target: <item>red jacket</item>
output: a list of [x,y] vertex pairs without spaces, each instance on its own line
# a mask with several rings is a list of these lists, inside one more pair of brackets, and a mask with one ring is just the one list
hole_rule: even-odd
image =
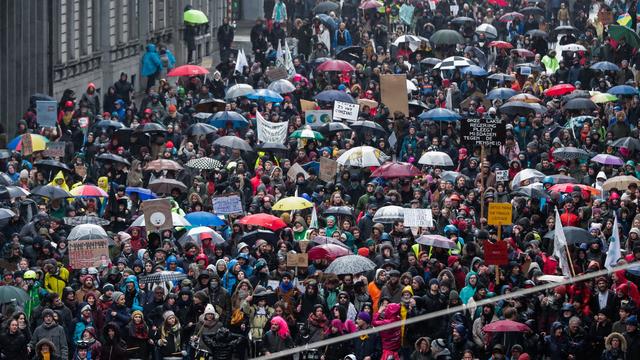
[[[380,334],[382,345],[382,349],[385,350],[397,351],[401,346],[401,326],[390,330],[381,331]],[[380,326],[395,322],[400,320],[400,305],[396,303],[391,303],[386,307],[384,314],[384,319],[380,319],[380,313],[376,311],[372,324],[375,326]]]
[[563,226],[578,226],[579,224],[579,217],[576,215],[570,212],[565,212],[561,215],[560,216],[561,222]]

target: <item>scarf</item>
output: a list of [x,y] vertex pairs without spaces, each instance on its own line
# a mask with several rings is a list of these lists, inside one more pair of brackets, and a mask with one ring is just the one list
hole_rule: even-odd
[[44,360],[50,360],[51,353],[47,351],[48,352],[41,352],[42,358]]
[[312,325],[321,329],[325,329],[328,325],[328,321],[327,317],[323,314],[321,316],[317,316],[313,313],[311,313],[308,318],[308,322]]
[[132,325],[130,328],[130,335],[137,339],[141,339],[145,340],[149,338],[148,331],[148,330],[145,323],[143,321],[139,324],[132,323]]
[[289,292],[293,287],[293,283],[291,282],[290,282],[287,284],[281,281],[279,285],[280,290],[285,293]]

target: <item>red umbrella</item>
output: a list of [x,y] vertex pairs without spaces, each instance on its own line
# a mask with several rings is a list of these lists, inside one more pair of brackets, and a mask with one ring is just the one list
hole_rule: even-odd
[[515,53],[519,56],[524,58],[531,57],[535,57],[535,55],[532,51],[525,49],[513,49],[512,48],[511,53]]
[[319,65],[317,68],[318,71],[331,71],[344,72],[355,71],[355,68],[349,63],[345,61],[341,60],[328,60]]
[[568,94],[574,91],[576,87],[571,84],[559,84],[554,86],[553,86],[548,89],[544,91],[545,96],[553,97],[558,96],[562,96],[566,94]]
[[507,13],[500,17],[499,20],[501,22],[507,22],[515,20],[516,18],[520,18],[518,19],[522,20],[524,19],[524,15],[518,12],[509,12],[511,13]]
[[532,330],[525,324],[510,320],[498,320],[484,326],[483,331],[488,333],[495,332],[527,332]]
[[600,190],[593,187],[581,184],[567,183],[557,184],[552,186],[548,191],[556,191],[562,193],[571,193],[574,191],[574,187],[578,187],[582,193],[587,193],[591,195],[596,195],[600,194]]
[[512,49],[513,47],[514,46],[510,43],[505,41],[493,41],[489,43],[490,48],[491,47],[495,47],[501,49]]
[[501,7],[505,7],[509,5],[509,4],[507,1],[503,0],[488,0],[488,3],[492,5],[497,5]]
[[273,231],[276,231],[285,227],[286,227],[286,223],[278,217],[268,214],[258,213],[260,214],[255,214],[246,216],[239,220],[239,223],[243,225],[250,225],[263,227]]
[[365,0],[367,1],[363,1],[359,6],[359,8],[364,10],[369,9],[376,9],[384,5],[375,0]]
[[342,246],[334,244],[322,244],[314,247],[308,251],[308,259],[312,261],[318,259],[327,259],[331,261],[339,257],[348,255],[352,254],[350,250]]
[[421,174],[420,170],[411,164],[409,163],[399,162],[397,163],[388,163],[384,164],[373,171],[370,177],[394,178],[409,177],[413,177],[418,176]]
[[209,74],[209,71],[203,67],[195,65],[182,65],[171,70],[166,76],[172,77],[187,76],[193,76]]

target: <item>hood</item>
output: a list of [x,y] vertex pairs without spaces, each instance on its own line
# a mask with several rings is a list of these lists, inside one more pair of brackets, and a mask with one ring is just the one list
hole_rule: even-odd
[[[39,353],[43,345],[48,345],[50,349],[50,353],[53,354],[54,354],[58,351],[57,350],[53,342],[50,340],[46,338],[42,339],[36,344],[36,353]],[[49,358],[53,359],[53,355]]]
[[596,180],[601,179],[607,180],[607,176],[606,175],[603,171],[599,171],[596,177]]
[[[68,191],[68,186],[66,183],[64,175],[62,171],[59,171],[55,176],[51,182],[50,185],[60,187]],[[57,182],[57,181],[62,179],[62,182],[59,186]]]
[[385,319],[394,319],[399,316],[401,307],[400,308],[400,304],[394,303],[390,303],[387,307],[384,314],[385,315]]
[[622,352],[626,352],[627,348],[627,343],[625,337],[621,334],[617,332],[612,332],[612,333],[608,335],[605,339],[605,346],[607,350],[611,350],[611,341],[615,338],[617,338],[620,342],[620,348]]
[[154,44],[147,44],[146,49],[149,52],[157,52],[156,45]]
[[115,337],[114,339],[117,343],[120,339],[120,329],[118,325],[115,323],[111,322],[104,326],[102,333],[103,331],[103,339],[108,339],[108,330],[112,329],[115,333]]
[[141,261],[144,261],[144,256],[147,251],[147,249],[139,249],[137,253],[137,259]]
[[407,285],[402,289],[402,293],[407,292],[409,292],[412,296],[414,295],[412,286],[411,285]]
[[232,260],[231,259],[227,265],[227,270],[230,272],[232,272],[233,267],[239,262],[235,259]]
[[[466,275],[465,280],[465,286],[470,286],[469,281],[471,277],[475,275],[477,278],[477,273],[473,271],[471,271]],[[476,281],[476,287],[477,285],[478,281],[477,283]]]
[[420,343],[424,341],[426,341],[430,350],[430,346],[431,340],[427,337],[419,337],[414,344],[415,349],[418,353],[420,348]]
[[138,292],[139,290],[138,281],[136,276],[134,275],[129,275],[125,280],[123,290],[126,289],[126,284],[131,283],[133,283],[135,291]]
[[96,330],[93,326],[88,326],[84,329],[83,333],[85,331],[90,333],[94,339],[98,339],[97,335],[97,331]]
[[104,176],[100,177],[99,177],[97,182],[97,186],[103,190],[108,193],[109,191],[109,181],[108,177]]
[[477,262],[481,262],[483,260],[479,257],[474,257],[471,262],[470,264],[470,268],[473,269],[475,263]]

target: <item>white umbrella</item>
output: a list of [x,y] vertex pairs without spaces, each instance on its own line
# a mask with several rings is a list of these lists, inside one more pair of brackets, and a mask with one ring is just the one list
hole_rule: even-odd
[[68,240],[82,240],[105,239],[110,239],[106,232],[101,226],[93,224],[82,224],[74,227],[71,231],[68,236]]
[[384,223],[392,223],[396,221],[404,221],[404,208],[398,206],[390,205],[388,206],[384,206],[377,210],[373,218],[373,222]]
[[477,65],[473,61],[463,57],[457,56],[453,56],[443,60],[439,63],[434,66],[434,69],[439,70],[453,70],[457,68],[465,67],[473,65]]
[[411,51],[415,51],[419,46],[422,41],[428,42],[429,40],[425,38],[419,36],[411,35],[403,35],[399,37],[393,42],[393,45],[398,46],[403,43],[409,43],[409,48],[410,46]]
[[541,172],[534,169],[525,169],[516,174],[512,181],[511,188],[514,189],[520,186],[520,182],[527,181],[534,182],[542,180],[546,176]]
[[574,44],[569,44],[563,45],[559,48],[563,51],[570,51],[574,52],[581,51],[586,51],[586,48],[583,46],[578,44],[572,43]]
[[486,37],[497,38],[497,30],[493,25],[485,23],[483,23],[476,28],[475,32],[479,34],[485,34]]
[[229,88],[226,93],[225,98],[226,99],[234,99],[238,97],[246,96],[250,94],[254,93],[254,89],[251,85],[245,84],[238,84]]
[[406,81],[407,85],[407,93],[412,93],[410,92],[416,91],[418,90],[417,86],[411,81],[407,79]]
[[[190,222],[180,215],[172,212],[172,218],[173,226],[176,227],[187,226],[191,226]],[[146,226],[144,216],[139,216],[131,225],[131,226],[136,227],[142,227]]]
[[187,242],[191,241],[195,243],[200,246],[202,245],[201,238],[201,234],[207,234],[211,235],[213,243],[218,244],[223,244],[225,241],[219,233],[208,227],[203,226],[199,226],[191,229],[186,233],[178,239],[178,242],[183,245]]
[[269,83],[268,89],[276,92],[280,94],[284,94],[293,92],[295,89],[295,87],[289,80],[285,79],[281,79],[275,81],[270,84]]
[[348,150],[340,156],[337,160],[339,164],[344,166],[359,167],[381,166],[388,158],[388,156],[378,149],[368,146],[360,146]]
[[428,165],[433,166],[441,166],[439,167],[453,166],[454,164],[452,160],[449,155],[443,152],[435,151],[428,151],[422,155],[418,162],[420,164]]

